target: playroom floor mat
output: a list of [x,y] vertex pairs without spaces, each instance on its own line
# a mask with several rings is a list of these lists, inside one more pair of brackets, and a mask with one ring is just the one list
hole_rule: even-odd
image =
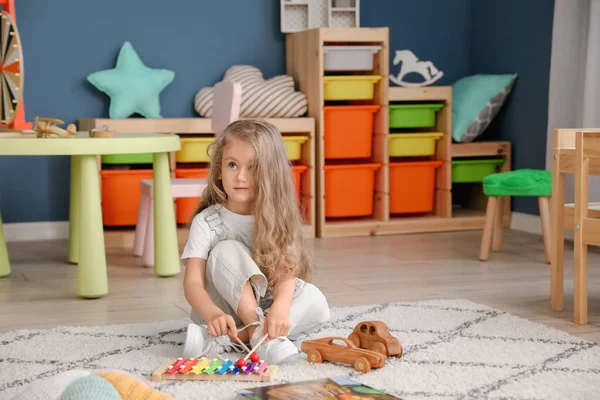
[[[384,320],[405,349],[401,359],[389,358],[385,366],[363,375],[346,366],[329,363],[310,364],[303,353],[279,366],[279,374],[273,384],[335,376],[347,376],[373,387],[406,399],[565,399],[593,399],[600,391],[600,345],[567,334],[486,306],[463,300],[436,300],[419,302],[404,302],[365,306],[332,308],[332,320],[309,338],[329,336],[348,336],[357,323],[366,320]],[[9,399],[23,391],[31,382],[74,369],[121,369],[150,380],[152,372],[166,361],[179,356],[188,320],[144,324],[117,325],[93,327],[63,327],[54,329],[17,331],[0,334],[0,398]],[[156,389],[177,399],[234,399],[236,389],[268,384],[252,382],[168,382],[150,383]]]

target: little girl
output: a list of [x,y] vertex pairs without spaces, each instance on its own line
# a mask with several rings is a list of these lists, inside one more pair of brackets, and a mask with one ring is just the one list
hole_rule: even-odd
[[232,122],[210,146],[211,161],[207,187],[203,193],[201,203],[191,223],[189,235],[182,257],[185,266],[184,287],[185,296],[192,308],[183,354],[185,358],[198,357],[210,351],[220,352],[235,349],[239,339],[253,348],[264,336],[269,336],[256,351],[268,364],[278,364],[299,351],[291,341],[315,330],[330,318],[330,310],[325,297],[319,289],[308,281],[310,277],[310,267],[303,241],[302,222],[291,175],[290,164],[281,134],[273,125],[264,121],[246,119]]

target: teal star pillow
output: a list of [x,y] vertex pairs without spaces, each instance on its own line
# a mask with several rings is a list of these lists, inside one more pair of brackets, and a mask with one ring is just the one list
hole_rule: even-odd
[[111,98],[109,113],[110,119],[126,118],[136,113],[148,118],[161,118],[159,95],[174,79],[174,72],[166,69],[153,69],[144,65],[131,43],[127,41],[123,45],[120,50],[115,68],[91,73],[86,79],[99,90],[107,94]]

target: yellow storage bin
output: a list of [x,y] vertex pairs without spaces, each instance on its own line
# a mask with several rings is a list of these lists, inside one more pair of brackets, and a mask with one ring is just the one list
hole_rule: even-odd
[[[194,137],[192,138],[180,138],[181,150],[176,153],[176,162],[186,163],[201,162],[210,162],[207,152],[208,146],[214,141],[214,137]],[[288,158],[293,161],[301,159],[301,147],[309,138],[305,136],[283,136],[283,140],[288,154]]]
[[309,138],[305,136],[283,136],[284,143],[287,151],[289,160],[294,161],[301,159],[301,147]]
[[375,75],[351,75],[347,76],[327,76],[323,77],[324,87],[324,100],[366,100],[374,98],[374,85],[381,80],[381,76]]
[[181,148],[176,154],[176,162],[180,162],[184,163],[189,162],[209,162],[209,158],[207,152],[208,146],[214,141],[214,137],[194,137],[190,138],[180,138]]
[[429,156],[435,154],[436,146],[436,141],[442,137],[443,133],[435,132],[437,133],[413,133],[391,134],[389,136],[389,156],[392,157],[420,156]]

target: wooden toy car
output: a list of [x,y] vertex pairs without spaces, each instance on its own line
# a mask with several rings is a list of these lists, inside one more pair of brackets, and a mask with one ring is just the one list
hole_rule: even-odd
[[381,321],[363,321],[356,325],[353,331],[348,337],[357,347],[364,349],[370,350],[389,356],[401,357],[403,352],[403,348],[399,340],[390,334],[387,324]]
[[[371,368],[378,368],[384,366],[387,359],[386,355],[363,349],[358,348],[352,341],[346,338],[332,336],[334,337],[326,337],[314,340],[307,340],[302,343],[301,350],[307,354],[307,361],[315,363],[320,363],[324,361],[330,361],[353,365],[355,370],[364,373],[370,372]],[[345,345],[332,343],[335,340],[345,343]]]

